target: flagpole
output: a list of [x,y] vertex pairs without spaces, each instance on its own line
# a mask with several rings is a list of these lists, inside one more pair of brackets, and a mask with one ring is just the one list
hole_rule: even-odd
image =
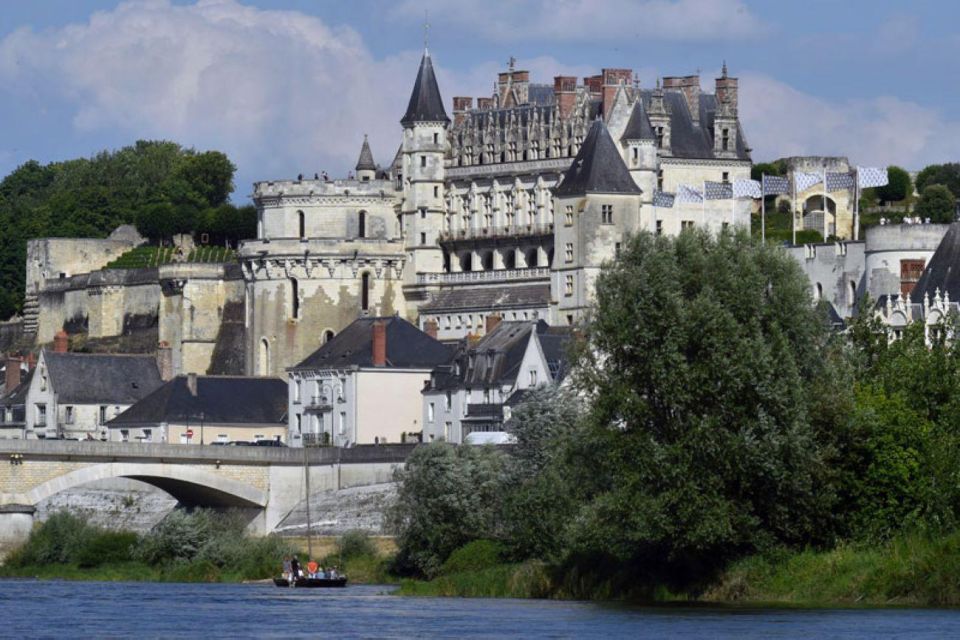
[[761,174],[761,179],[761,235],[762,243],[765,243],[765,192],[764,186],[765,180],[765,175]]
[[795,247],[797,243],[796,238],[796,200],[797,196],[796,179],[796,173],[794,170],[792,189],[792,204],[791,208],[792,226],[792,243]]
[[701,215],[702,219],[701,222],[703,227],[706,228],[706,217],[705,213],[706,193],[706,181],[703,181],[702,188],[702,194],[701,205],[702,203],[701,211]]
[[828,238],[828,227],[829,229],[828,220],[829,208],[827,202],[826,166],[824,166],[822,170],[823,190],[822,202],[823,206],[823,212],[824,216],[823,221],[823,239],[825,243]]
[[854,178],[855,182],[854,195],[855,200],[854,205],[854,214],[853,237],[854,241],[859,240],[859,167],[855,167],[854,172]]

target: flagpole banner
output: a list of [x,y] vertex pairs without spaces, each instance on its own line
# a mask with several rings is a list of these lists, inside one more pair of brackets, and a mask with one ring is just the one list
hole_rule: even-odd
[[733,182],[732,190],[734,198],[762,198],[762,188],[760,182],[752,179],[738,179]]
[[700,203],[704,202],[703,195],[701,190],[687,185],[681,184],[678,188],[675,199],[675,203]]
[[845,190],[852,190],[855,186],[855,179],[853,173],[826,173],[826,190],[829,192],[835,192]]
[[733,199],[733,188],[731,183],[727,182],[720,182],[706,181],[704,184],[704,197],[709,200]]
[[663,208],[672,208],[676,197],[675,194],[657,191],[655,191],[653,198],[653,206]]
[[799,172],[794,172],[794,181],[796,186],[796,190],[798,193],[806,190],[822,182],[824,178],[822,174]]
[[888,173],[887,168],[863,167],[857,167],[857,172],[858,186],[861,188],[867,188],[884,186],[888,184]]
[[764,196],[769,195],[789,194],[790,192],[789,178],[780,176],[769,176],[764,174],[762,177],[762,191]]

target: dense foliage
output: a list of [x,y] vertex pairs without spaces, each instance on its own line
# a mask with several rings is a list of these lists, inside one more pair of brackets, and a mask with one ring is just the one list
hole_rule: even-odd
[[947,163],[926,166],[918,175],[916,181],[916,188],[918,192],[922,192],[926,187],[934,184],[938,184],[946,186],[956,198],[960,198],[960,163]]
[[772,557],[783,550],[830,549],[849,542],[879,544],[907,533],[934,536],[954,530],[960,510],[960,343],[947,343],[939,336],[960,334],[955,325],[928,334],[918,322],[891,344],[877,321],[864,316],[842,336],[828,329],[824,310],[813,304],[807,279],[788,255],[740,234],[685,232],[678,239],[638,235],[599,276],[595,308],[578,341],[575,371],[566,387],[538,389],[516,410],[510,424],[519,441],[510,451],[433,444],[419,449],[401,479],[396,525],[403,569],[429,577],[447,575],[444,563],[459,566],[474,556],[519,563],[541,560],[553,569],[558,591],[571,596],[650,594],[658,587],[686,590],[702,588],[737,559],[759,553]]
[[931,184],[923,188],[915,209],[915,214],[922,218],[930,218],[933,223],[949,223],[954,221],[956,217],[956,207],[957,201],[950,189],[941,184]]
[[46,164],[30,161],[19,167],[0,182],[0,282],[0,319],[5,319],[22,307],[27,240],[44,237],[105,237],[120,224],[135,223],[145,236],[158,241],[180,232],[208,233],[210,242],[221,243],[254,236],[256,221],[253,207],[234,207],[227,202],[233,187],[234,166],[224,154],[215,151],[201,152],[182,148],[173,142],[139,141],[133,145],[111,152],[102,152],[93,157]]
[[888,174],[888,181],[887,185],[876,188],[876,194],[881,202],[899,202],[905,199],[912,194],[913,186],[910,176],[907,171],[897,166],[892,165],[887,168]]

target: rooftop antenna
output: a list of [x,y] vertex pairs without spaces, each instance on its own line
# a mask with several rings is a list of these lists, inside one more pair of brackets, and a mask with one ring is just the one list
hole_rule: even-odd
[[508,62],[508,70],[512,72],[513,72],[515,68],[516,58],[512,56],[510,56]]
[[428,19],[428,9],[424,9],[424,23],[423,27],[424,33],[424,52],[428,54],[428,43],[429,31],[430,25]]

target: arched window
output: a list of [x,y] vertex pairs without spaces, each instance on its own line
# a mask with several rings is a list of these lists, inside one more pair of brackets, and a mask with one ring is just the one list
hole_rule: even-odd
[[298,238],[302,239],[306,238],[305,219],[305,213],[301,210],[297,210],[298,226]]
[[270,349],[268,340],[266,338],[262,338],[260,342],[258,364],[258,374],[264,376],[270,374]]
[[361,311],[369,311],[369,300],[370,278],[369,272],[364,272],[361,277]]
[[538,266],[538,252],[536,248],[532,248],[527,250],[525,254],[527,266],[529,268],[534,268]]
[[459,259],[461,270],[466,272],[472,270],[472,255],[470,252],[466,252],[460,255]]
[[515,249],[508,249],[503,255],[504,269],[514,269],[516,265],[515,256],[516,252]]
[[856,294],[857,288],[856,282],[851,280],[848,284],[847,301],[848,307],[853,307],[856,303],[857,298]]
[[298,281],[294,278],[289,278],[291,301],[290,310],[290,317],[297,320],[300,316],[300,305]]
[[358,238],[366,238],[366,220],[367,212],[362,210],[358,213]]
[[329,330],[324,331],[322,340],[323,344],[330,342],[334,338],[335,334],[333,330],[327,329]]
[[482,263],[482,268],[487,271],[493,270],[494,266],[494,257],[492,251],[488,251],[483,254]]
[[817,282],[814,289],[814,301],[819,302],[822,298],[823,291],[821,283]]

